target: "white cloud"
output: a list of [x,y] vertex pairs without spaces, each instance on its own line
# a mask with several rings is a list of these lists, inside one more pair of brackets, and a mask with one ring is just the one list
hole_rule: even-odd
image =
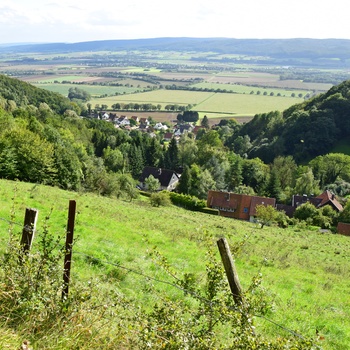
[[10,42],[57,41],[73,42],[78,41],[172,36],[258,38],[308,37],[325,38],[329,37],[342,38],[349,38],[347,11],[333,3],[320,0],[295,0],[291,2],[282,2],[278,0],[247,0],[238,2],[226,0],[179,0],[172,2],[161,0],[132,0],[120,2],[113,0],[86,1],[70,0],[15,0],[11,1],[5,0],[0,3],[0,43]]

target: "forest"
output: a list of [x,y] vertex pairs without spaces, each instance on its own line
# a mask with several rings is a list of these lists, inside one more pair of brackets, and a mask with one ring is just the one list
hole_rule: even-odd
[[[84,102],[77,99],[70,100],[58,94],[46,91],[12,78],[0,76],[0,178],[52,185],[69,190],[96,192],[102,195],[133,198],[137,195],[136,185],[144,166],[162,167],[182,173],[178,192],[204,200],[209,189],[261,195],[276,198],[277,202],[288,204],[293,194],[317,195],[326,188],[336,194],[344,205],[350,192],[350,159],[348,142],[350,130],[350,81],[345,81],[327,92],[281,112],[257,114],[250,122],[240,124],[234,119],[224,120],[210,128],[205,118],[200,121],[202,128],[195,137],[193,133],[183,134],[177,142],[174,137],[169,143],[164,142],[161,131],[151,137],[149,133],[136,130],[125,130],[105,121],[89,117]],[[339,144],[346,145],[337,151]]]

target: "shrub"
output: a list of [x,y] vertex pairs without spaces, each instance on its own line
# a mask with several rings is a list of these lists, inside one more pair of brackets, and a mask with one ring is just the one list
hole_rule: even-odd
[[171,203],[169,192],[165,191],[161,191],[163,192],[156,192],[151,194],[150,199],[151,205],[154,207],[165,206],[169,206]]
[[186,209],[195,210],[199,210],[205,207],[206,205],[206,201],[204,200],[198,199],[197,197],[188,195],[171,192],[170,194],[170,198],[173,204],[180,206]]

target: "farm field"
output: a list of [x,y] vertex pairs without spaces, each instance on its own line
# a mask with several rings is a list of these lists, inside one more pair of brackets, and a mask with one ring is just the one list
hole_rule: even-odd
[[[272,227],[261,229],[255,224],[202,213],[187,211],[173,206],[153,208],[145,196],[131,202],[89,194],[69,192],[40,185],[0,180],[0,254],[3,254],[8,240],[8,227],[11,220],[15,235],[20,235],[25,207],[39,209],[37,231],[32,250],[36,249],[45,225],[47,226],[51,235],[64,237],[69,199],[77,201],[77,211],[75,233],[77,240],[73,250],[72,279],[75,283],[90,284],[97,287],[98,292],[94,297],[100,305],[107,303],[108,294],[122,294],[143,306],[154,304],[167,294],[173,300],[184,297],[183,292],[166,283],[153,281],[154,287],[150,288],[150,281],[144,276],[151,276],[158,280],[171,283],[172,279],[154,260],[151,253],[155,250],[166,258],[172,269],[179,276],[189,272],[201,287],[205,279],[206,251],[211,248],[220,262],[216,241],[221,237],[227,237],[231,247],[243,289],[246,290],[257,273],[262,273],[262,294],[269,297],[272,307],[266,318],[254,317],[256,332],[268,337],[291,336],[293,332],[304,337],[311,337],[324,350],[342,350],[350,347],[350,302],[348,296],[350,292],[350,271],[348,260],[350,249],[350,237],[318,232],[317,228],[297,227],[283,229]],[[112,265],[117,264],[134,271],[142,271],[142,276]],[[116,313],[109,322],[118,322],[119,317]],[[44,217],[51,217],[46,223]],[[321,341],[317,341],[318,336],[322,337]],[[64,336],[64,328],[60,337]]]
[[171,90],[156,90],[153,91],[128,95],[108,97],[96,99],[92,99],[90,102],[92,106],[106,104],[109,108],[116,103],[144,103],[161,104],[163,109],[167,104],[177,104],[185,106],[189,104],[195,105],[192,109],[202,113],[207,113],[208,117],[217,114],[222,114],[234,116],[252,116],[258,113],[262,113],[277,110],[282,111],[294,104],[302,102],[302,98],[283,97],[240,94],[206,92]]
[[215,83],[205,82],[191,85],[191,87],[202,89],[212,89],[216,90],[219,89],[234,92],[240,94],[257,94],[257,93],[270,95],[271,94],[275,96],[279,94],[284,97],[289,97],[293,94],[297,96],[300,94],[304,96],[307,94],[311,95],[313,90],[284,89],[273,87],[265,87],[244,85],[235,83],[231,83],[227,84],[223,83]]
[[116,86],[90,85],[65,84],[45,83],[34,83],[33,85],[43,89],[47,89],[47,90],[59,93],[67,97],[70,88],[75,88],[77,87],[87,92],[94,98],[107,94],[108,95],[123,94],[128,93],[130,94],[140,90],[141,89],[136,87]]
[[[97,105],[107,105],[109,110],[114,103],[150,103],[164,107],[169,104],[184,106],[193,105],[192,110],[197,110],[202,118],[205,114],[210,118],[226,117],[247,118],[257,114],[277,110],[282,111],[292,105],[303,101],[303,99],[328,90],[333,85],[321,79],[312,81],[313,77],[331,76],[339,73],[328,69],[323,71],[291,67],[263,65],[264,57],[249,57],[245,55],[223,54],[213,52],[141,51],[130,51],[122,50],[114,52],[107,51],[45,54],[36,54],[30,53],[17,56],[0,56],[0,72],[13,76],[39,87],[67,96],[70,87],[77,87],[89,93],[92,98],[89,102],[93,108]],[[232,93],[222,93],[190,91],[194,89],[230,91]],[[261,64],[255,64],[256,60],[260,60]],[[309,79],[304,81],[303,76]]]

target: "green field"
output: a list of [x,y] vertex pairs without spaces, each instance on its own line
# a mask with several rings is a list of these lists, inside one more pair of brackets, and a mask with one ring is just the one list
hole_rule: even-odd
[[274,88],[268,88],[256,86],[251,86],[229,83],[231,84],[219,83],[215,83],[203,82],[205,83],[200,83],[192,85],[193,87],[203,89],[214,89],[214,90],[218,89],[230,91],[240,94],[257,94],[258,90],[262,94],[270,95],[271,93],[275,96],[279,94],[284,97],[291,97],[292,94],[305,96],[307,94],[312,94],[311,90],[286,89]]
[[236,116],[251,116],[257,113],[262,113],[277,110],[282,111],[294,104],[302,102],[304,99],[299,98],[253,95],[241,94],[221,93],[173,90],[157,90],[143,93],[137,93],[129,95],[109,97],[97,99],[93,99],[89,102],[94,106],[97,104],[106,104],[109,108],[116,103],[144,103],[161,104],[163,109],[167,104],[173,104],[186,105],[190,104],[194,105],[193,110],[211,115],[212,113],[225,114]]
[[[46,225],[52,235],[63,237],[67,221],[68,203],[72,198],[77,201],[76,233],[77,241],[73,250],[72,278],[74,285],[88,284],[95,288],[92,300],[99,305],[112,304],[116,294],[131,298],[135,304],[145,307],[161,301],[167,294],[172,301],[184,297],[183,292],[169,284],[173,280],[152,259],[150,253],[155,249],[165,257],[173,270],[179,277],[190,272],[200,288],[205,280],[206,251],[210,245],[215,252],[216,259],[220,260],[216,246],[217,239],[224,236],[228,239],[235,252],[235,261],[243,289],[247,290],[253,277],[260,272],[263,278],[262,285],[264,293],[272,299],[272,309],[266,318],[253,317],[257,333],[268,337],[289,336],[295,332],[304,337],[311,337],[316,342],[316,332],[323,338],[319,345],[323,350],[342,350],[350,347],[350,268],[348,262],[350,250],[350,241],[348,237],[320,232],[302,227],[283,229],[272,227],[259,228],[254,224],[206,214],[187,211],[172,206],[156,208],[150,206],[147,197],[130,202],[88,194],[68,192],[46,186],[0,180],[0,254],[7,248],[9,224],[16,234],[20,236],[25,207],[39,209],[37,232],[32,250],[36,250],[45,225],[45,217],[51,217]],[[95,325],[86,325],[83,315],[78,319],[72,335],[70,327],[56,324],[46,333],[32,333],[33,324],[20,323],[13,331],[0,321],[0,344],[4,344],[5,338],[10,348],[14,348],[15,342],[25,337],[32,341],[34,348],[65,349],[65,344],[72,344],[73,339],[82,337],[78,323],[85,329],[90,329],[87,340],[96,343],[104,334],[127,345],[128,338],[118,338],[118,332],[129,328],[124,337],[133,337],[134,327],[122,321],[123,314],[115,312],[100,314],[97,306],[95,311],[102,322],[96,322],[91,314],[91,320]],[[136,273],[118,268],[113,263],[141,273]],[[144,276],[151,276],[157,280],[152,282]]]
[[[78,88],[82,89],[90,94],[93,98],[99,96],[107,94],[108,95],[121,94],[128,93],[132,93],[141,89],[136,87],[116,86],[107,86],[97,85],[65,84],[44,83],[32,84],[40,88],[59,93],[67,97],[70,88]],[[104,103],[102,102],[95,102],[98,103]]]

